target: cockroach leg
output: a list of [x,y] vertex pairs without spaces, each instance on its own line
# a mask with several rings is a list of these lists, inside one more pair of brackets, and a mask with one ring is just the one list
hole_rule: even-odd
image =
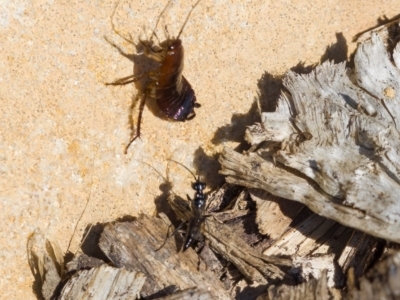
[[[135,102],[139,99],[140,99],[139,111],[136,129],[136,133],[131,139],[125,148],[124,154],[127,154],[127,152],[131,144],[138,138],[140,138],[141,134],[140,129],[141,131],[142,118],[143,112],[145,105],[147,97],[154,98],[155,90],[155,84],[152,82],[147,85],[145,91],[137,95]],[[152,73],[154,72],[149,72],[145,75],[150,78],[151,78],[151,74],[148,73]]]
[[162,48],[156,49],[155,49],[153,44],[152,43],[152,42],[140,40],[140,44],[144,47],[144,52],[145,56],[157,62],[161,63],[164,61],[165,57],[165,52]]
[[[153,79],[151,80],[156,80],[159,76],[159,71],[149,71],[147,74],[148,78]],[[155,86],[154,82],[148,84],[150,85],[148,90],[152,90],[151,91],[155,88]]]
[[147,74],[144,74],[139,76],[132,75],[122,78],[119,79],[113,82],[109,83],[105,83],[105,85],[111,85],[115,86],[120,85],[124,85],[135,82],[139,80]]
[[[159,74],[159,72],[157,71],[148,71],[150,72],[145,72],[142,74],[137,76],[133,75],[130,75],[119,79],[113,82],[109,83],[105,83],[105,85],[111,85],[115,86],[120,85],[124,85],[132,83],[137,81],[143,78],[144,77],[150,78],[151,79],[158,78]],[[153,86],[150,82],[147,86],[146,90],[154,88],[154,84]]]
[[142,116],[146,100],[147,96],[146,97],[146,93],[142,93],[139,97],[141,101],[140,102],[138,118],[136,129],[136,133],[135,134],[131,139],[125,148],[124,154],[127,154],[129,148],[132,143],[138,138],[140,138],[140,131],[142,120]]
[[196,115],[196,113],[192,113],[194,114],[188,116],[186,120],[192,120]]
[[129,59],[130,60],[132,60],[132,55],[124,52],[122,49],[108,38],[105,36],[104,35],[104,39],[112,46],[123,56]]
[[130,36],[130,39],[129,39],[122,34],[116,28],[116,27],[114,23],[114,17],[117,9],[119,5],[120,1],[118,1],[115,6],[113,12],[110,17],[111,21],[111,26],[113,31],[119,36],[126,41],[132,44],[136,44],[133,41],[132,36]]

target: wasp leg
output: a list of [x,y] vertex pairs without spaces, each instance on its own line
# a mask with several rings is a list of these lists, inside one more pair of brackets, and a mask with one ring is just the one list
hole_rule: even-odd
[[[170,235],[169,236],[167,232],[167,236],[162,245],[158,248],[153,251],[157,252],[158,251],[165,246],[166,242],[178,232],[182,227],[182,226],[186,224],[188,222],[182,222],[174,231],[174,232]],[[168,227],[168,231],[169,233],[169,229]]]

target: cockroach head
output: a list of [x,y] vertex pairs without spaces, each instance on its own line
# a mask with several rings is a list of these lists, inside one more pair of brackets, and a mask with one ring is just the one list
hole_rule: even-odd
[[168,51],[172,51],[177,49],[178,48],[182,46],[182,41],[179,39],[172,39],[174,40],[169,40],[168,45]]

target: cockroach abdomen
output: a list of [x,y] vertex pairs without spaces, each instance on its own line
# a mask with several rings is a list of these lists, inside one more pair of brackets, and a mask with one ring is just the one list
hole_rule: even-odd
[[[176,90],[169,87],[167,90],[168,91],[159,89],[158,91],[160,95],[157,99],[157,104],[160,110],[169,118],[173,119],[177,121],[184,121],[193,119],[195,115],[194,107],[198,107],[196,102],[196,98],[195,93],[191,86],[184,76],[182,76],[181,89],[178,93]],[[168,93],[169,92],[169,96],[166,96]],[[160,97],[162,95],[165,97]]]

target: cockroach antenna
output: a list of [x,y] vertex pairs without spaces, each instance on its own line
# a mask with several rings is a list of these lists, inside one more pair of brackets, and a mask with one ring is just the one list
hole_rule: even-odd
[[177,35],[176,39],[179,39],[180,36],[183,31],[184,28],[187,22],[188,21],[191,14],[194,9],[198,4],[201,0],[198,0],[192,7],[183,25],[182,26],[180,31],[179,32],[178,37]]
[[171,3],[171,1],[168,1],[168,2],[159,15],[157,19],[156,23],[152,32],[152,35],[150,37],[150,41],[152,41],[153,36],[156,36],[158,40],[158,38],[157,35],[155,33],[156,29],[161,18],[167,9],[168,7]]

